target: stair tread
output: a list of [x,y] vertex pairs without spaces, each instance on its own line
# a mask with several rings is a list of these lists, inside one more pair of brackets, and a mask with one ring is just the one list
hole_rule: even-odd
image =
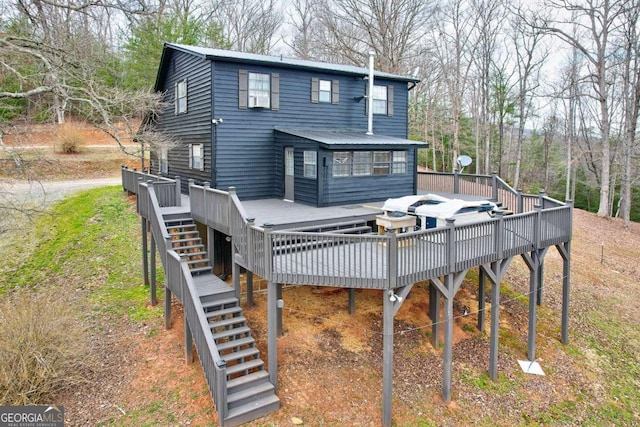
[[[186,264],[192,265],[202,263],[208,263],[210,260],[207,258],[201,258],[197,259],[190,259],[186,261],[188,263]],[[184,255],[187,257],[192,256],[194,255],[186,254]]]
[[215,333],[212,334],[214,340],[228,337],[241,334],[250,333],[250,328],[246,326],[243,326],[239,328],[235,328]]
[[227,361],[236,360],[244,358],[251,356],[259,356],[259,351],[255,346],[250,348],[230,353],[222,354],[220,356],[222,359]]
[[231,375],[247,370],[263,367],[265,362],[261,359],[254,359],[249,361],[230,366],[227,367],[226,370],[227,375]]
[[191,268],[190,271],[192,275],[195,274],[203,273],[204,272],[208,272],[212,271],[212,267],[208,266],[206,267],[201,267]]
[[266,382],[260,383],[252,387],[229,394],[227,398],[228,403],[232,403],[250,397],[250,396],[268,392],[271,390],[275,390],[274,386],[270,382]]
[[190,242],[195,241],[201,241],[201,238],[199,237],[190,237],[192,238],[178,239],[172,239],[171,242],[174,243]]
[[224,327],[232,325],[241,323],[245,323],[246,325],[246,318],[243,316],[238,316],[236,317],[228,318],[211,322],[209,322],[209,326],[212,330],[215,328]]
[[[171,249],[172,249],[177,252],[186,250],[200,248],[198,249],[204,248],[204,245],[202,244],[198,244],[194,245],[188,245],[172,247]],[[203,251],[203,253],[207,253],[205,252]]]
[[205,309],[217,306],[222,306],[227,304],[231,304],[235,303],[237,307],[239,303],[239,302],[237,298],[233,297],[235,298],[226,298],[214,301],[206,302],[207,303],[202,303],[202,307]]
[[[248,345],[255,345],[255,339],[250,336],[249,337],[245,337],[234,340],[231,340],[216,344],[216,346],[219,352],[227,350],[232,348],[237,347]],[[225,356],[221,354],[221,359]]]
[[207,311],[205,313],[208,319],[210,319],[215,316],[225,316],[229,314],[233,314],[235,313],[242,312],[242,308],[238,306],[234,306],[236,307],[232,307],[224,309],[219,310]]
[[269,378],[269,373],[264,370],[254,372],[244,376],[228,380],[227,383],[227,390],[232,390],[235,388],[245,385],[249,383],[262,381]]
[[280,399],[274,394],[269,396],[261,398],[246,404],[230,409],[229,410],[225,419],[227,421],[241,416],[256,410],[267,407],[272,407],[270,411],[265,411],[265,415],[270,412],[278,409],[280,405]]

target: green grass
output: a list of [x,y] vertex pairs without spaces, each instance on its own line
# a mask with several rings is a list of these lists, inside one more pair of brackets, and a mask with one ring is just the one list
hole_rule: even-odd
[[[139,219],[129,203],[124,198],[120,187],[107,187],[83,192],[57,203],[48,212],[37,217],[29,240],[35,242],[31,247],[26,241],[18,249],[20,263],[9,270],[0,286],[0,294],[17,287],[55,287],[64,290],[86,290],[94,310],[103,313],[126,317],[134,321],[140,321],[163,315],[161,308],[149,306],[149,289],[142,285]],[[158,269],[158,283],[163,284],[162,268]]]

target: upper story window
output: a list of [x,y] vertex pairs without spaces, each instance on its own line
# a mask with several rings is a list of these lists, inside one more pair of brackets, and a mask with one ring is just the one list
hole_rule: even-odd
[[378,114],[387,115],[387,87],[385,86],[374,85],[373,90],[373,113]]
[[241,109],[264,109],[279,110],[279,73],[266,73],[250,72],[246,70],[240,69],[238,76],[238,107]]
[[249,72],[249,108],[270,108],[270,75],[262,73],[253,73]]
[[311,78],[311,103],[326,103],[339,104],[339,80],[324,80],[317,78]]
[[187,113],[187,79],[183,80],[175,84],[175,114]]

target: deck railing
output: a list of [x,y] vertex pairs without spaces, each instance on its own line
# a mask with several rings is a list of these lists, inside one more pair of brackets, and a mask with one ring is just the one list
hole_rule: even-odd
[[221,358],[211,335],[204,332],[209,330],[208,321],[202,308],[197,290],[185,258],[179,255],[171,249],[171,239],[162,217],[160,206],[156,191],[159,183],[149,182],[138,184],[138,197],[141,201],[140,206],[144,207],[140,215],[146,214],[153,234],[156,238],[158,250],[165,272],[166,283],[170,291],[182,302],[184,314],[189,326],[207,382],[208,387],[220,419],[225,419],[227,412],[227,390],[226,383],[227,379],[225,363]]
[[[493,219],[458,226],[450,219],[445,227],[401,234],[389,233],[377,236],[274,231],[267,225],[257,226],[244,210],[233,189],[228,192],[190,183],[191,212],[195,220],[232,236],[234,260],[247,269],[267,280],[280,283],[325,285],[358,288],[389,289],[448,274],[571,240],[572,214],[572,203],[565,204],[544,195],[527,195],[512,189],[496,176],[462,177],[458,174],[421,174],[423,182],[439,182],[444,185],[432,191],[445,191],[448,185],[455,186],[457,190],[470,192],[476,187],[484,197],[489,190],[499,199],[511,201],[520,213],[506,216],[499,214]],[[156,183],[140,186],[141,198],[156,187]],[[154,210],[143,207],[143,211],[148,215]]]
[[169,251],[166,266],[167,274],[172,285],[171,289],[183,304],[184,315],[187,320],[207,382],[208,387],[215,404],[219,419],[224,420],[227,414],[227,389],[226,385],[227,377],[225,364],[220,356],[210,333],[205,333],[210,327],[202,306],[191,274],[187,264],[175,251]]
[[171,179],[166,177],[151,174],[144,172],[140,172],[135,169],[129,169],[125,166],[121,166],[121,175],[123,190],[136,194],[140,192],[139,187],[140,183],[146,183],[151,182],[155,183],[157,189],[156,194],[158,202],[161,207],[181,206],[180,178]]

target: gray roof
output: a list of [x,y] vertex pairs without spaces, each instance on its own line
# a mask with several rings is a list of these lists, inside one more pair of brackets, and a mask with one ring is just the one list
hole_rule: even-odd
[[[213,60],[222,60],[236,62],[265,64],[296,68],[301,68],[327,71],[337,73],[361,76],[368,76],[368,69],[363,67],[336,64],[277,56],[272,56],[226,50],[170,43],[165,43],[165,47],[170,47],[177,50],[201,56],[206,59]],[[419,82],[418,78],[393,74],[379,71],[375,71],[374,77],[385,78],[409,82]]]
[[424,145],[424,142],[416,141],[379,134],[367,135],[365,131],[337,131],[315,130],[285,129],[278,128],[277,131],[287,134],[317,142],[329,148],[337,148],[340,146],[373,146],[377,145],[384,146],[407,146]]

